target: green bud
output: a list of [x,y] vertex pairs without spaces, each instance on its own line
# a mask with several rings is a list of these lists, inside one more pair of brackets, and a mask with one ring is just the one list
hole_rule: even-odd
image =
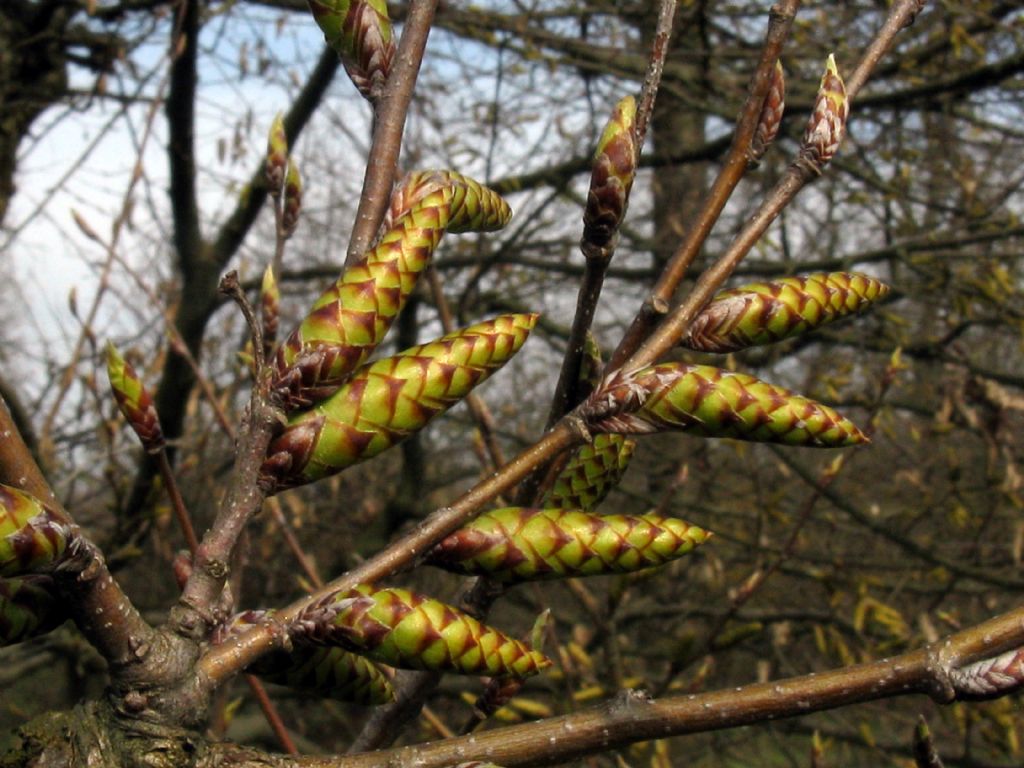
[[447,335],[438,340],[364,366],[340,390],[311,409],[293,414],[282,434],[272,442],[260,475],[262,484],[270,492],[318,480],[378,454],[423,428],[433,417],[447,410],[503,365],[519,350],[537,321],[537,315],[504,315]]
[[379,98],[389,73],[396,47],[385,0],[307,0],[315,20],[324,33],[326,42],[338,53],[352,81],[366,99],[374,102]]
[[584,216],[583,248],[589,246],[602,248],[608,245],[618,229],[625,214],[636,169],[637,155],[636,138],[634,129],[636,102],[632,96],[627,96],[618,103],[599,141],[594,159],[592,174]]
[[288,143],[283,120],[283,113],[278,113],[273,120],[268,135],[268,141],[265,162],[265,173],[269,194],[276,198],[281,195],[288,161]]
[[61,561],[68,547],[72,532],[69,522],[57,511],[45,505],[24,491],[5,485],[0,485],[0,576],[13,576],[48,570]]
[[115,399],[120,410],[139,439],[147,453],[155,454],[163,450],[165,442],[159,418],[154,406],[152,397],[132,366],[123,358],[112,343],[107,343],[107,368],[108,376]]
[[678,519],[659,516],[594,515],[578,510],[536,509],[513,507],[487,512],[440,542],[427,558],[427,563],[459,573],[488,576],[503,581],[518,581],[598,575],[631,572],[659,565],[682,556],[711,536],[707,531]]
[[347,269],[335,284],[317,299],[310,312],[280,347],[275,361],[276,373],[274,387],[289,408],[307,406],[332,394],[381,342],[404,305],[445,232],[487,231],[503,227],[511,218],[511,210],[501,197],[477,182],[450,171],[425,171],[410,174],[392,196],[390,223],[380,243],[367,254],[364,261]]
[[629,464],[635,448],[635,442],[617,434],[601,434],[595,436],[593,441],[578,448],[558,476],[544,502],[544,506],[552,508],[594,510],[604,499],[610,491],[618,485]]
[[889,287],[875,278],[855,273],[834,272],[813,274],[745,285],[718,294],[696,318],[682,344],[688,348],[700,351],[722,353],[791,338],[839,319],[862,311],[888,294]]
[[295,645],[290,652],[278,651],[264,657],[247,670],[270,682],[286,686],[314,695],[364,705],[380,705],[394,701],[395,695],[389,680],[380,667],[362,656],[352,653],[341,648]]
[[314,639],[319,642],[335,643],[380,662],[401,668],[447,671],[463,674],[529,676],[550,665],[550,660],[526,644],[480,622],[458,609],[433,599],[398,588],[382,589],[362,585],[333,597],[330,605],[339,608],[327,624],[318,628]]
[[673,430],[682,430],[696,435],[816,447],[842,447],[868,442],[868,438],[850,421],[829,407],[751,376],[708,366],[675,362],[660,364],[628,374],[614,373],[584,406],[583,411],[590,431],[636,434]]

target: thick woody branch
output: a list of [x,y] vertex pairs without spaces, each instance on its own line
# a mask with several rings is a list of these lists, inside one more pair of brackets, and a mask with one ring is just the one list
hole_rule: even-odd
[[[415,765],[425,768],[438,768],[469,760],[484,760],[509,767],[551,765],[650,739],[711,731],[798,716],[863,702],[912,694],[926,694],[939,703],[951,703],[962,693],[953,685],[962,666],[968,670],[981,652],[984,657],[1024,640],[1024,610],[1017,610],[909,653],[871,663],[809,675],[699,695],[682,695],[653,700],[638,691],[626,691],[611,701],[578,713],[436,742],[342,758],[302,758],[295,763],[306,768],[366,768],[391,765]],[[993,651],[982,651],[987,644]]]

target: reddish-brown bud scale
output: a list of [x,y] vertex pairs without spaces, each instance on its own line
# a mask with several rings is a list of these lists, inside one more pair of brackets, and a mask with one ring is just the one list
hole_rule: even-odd
[[341,645],[357,653],[395,667],[444,671],[464,674],[530,676],[550,665],[550,660],[530,646],[478,621],[460,610],[436,600],[398,588],[381,589],[363,585],[333,597],[329,602],[314,609],[317,613],[337,607],[331,619],[307,636],[310,640]]
[[814,108],[804,134],[799,153],[798,162],[809,168],[812,172],[819,173],[835,154],[843,138],[849,111],[849,105],[843,80],[839,74],[834,57],[831,53],[826,64],[826,70],[822,78]]
[[287,171],[284,183],[284,203],[282,209],[281,226],[283,238],[290,238],[296,230],[301,210],[302,200],[302,180],[298,168],[293,159],[289,156]]
[[592,174],[584,216],[584,228],[583,241],[584,247],[603,248],[609,244],[617,231],[625,214],[636,169],[637,155],[636,139],[634,127],[636,110],[636,104],[633,96],[627,96],[618,103],[599,141],[593,163]]
[[503,581],[518,581],[586,576],[631,572],[659,565],[682,556],[706,540],[710,533],[678,519],[659,516],[594,515],[578,510],[517,508],[513,507],[486,513],[440,542],[427,558],[427,563],[459,573],[488,576]]
[[785,107],[785,75],[781,61],[777,61],[772,74],[772,80],[762,108],[749,151],[748,158],[751,164],[756,165],[761,159],[774,140],[780,127]]
[[389,73],[396,46],[385,0],[307,0],[314,18],[324,33],[326,42],[338,53],[352,81],[366,99],[372,101],[378,100]]
[[160,421],[154,406],[152,397],[133,368],[120,354],[113,344],[108,342],[107,349],[107,371],[112,390],[119,409],[140,440],[147,453],[158,453],[164,448],[165,442]]
[[864,310],[887,295],[890,287],[872,277],[854,273],[835,272],[814,274],[744,285],[718,294],[695,319],[681,345],[698,351],[724,353],[790,338]]
[[283,115],[279,113],[275,116],[268,133],[268,140],[265,164],[265,174],[269,194],[276,198],[281,195],[286,173],[286,167],[288,163],[288,143],[283,120]]

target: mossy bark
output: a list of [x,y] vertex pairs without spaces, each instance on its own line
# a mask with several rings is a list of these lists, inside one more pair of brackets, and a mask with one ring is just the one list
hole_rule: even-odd
[[0,768],[213,768],[230,765],[234,768],[279,768],[292,763],[287,757],[267,754],[231,744],[207,741],[199,732],[120,718],[106,703],[92,702],[66,712],[53,712],[41,715],[20,728],[15,746],[0,758]]

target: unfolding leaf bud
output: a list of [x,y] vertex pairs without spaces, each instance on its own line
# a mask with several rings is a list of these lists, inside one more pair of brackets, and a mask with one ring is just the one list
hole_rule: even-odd
[[868,442],[868,438],[852,422],[829,407],[751,376],[708,366],[675,362],[656,365],[629,374],[613,373],[582,410],[590,431],[635,434],[680,430],[697,435],[815,447],[842,447]]
[[480,516],[439,543],[426,558],[428,563],[458,573],[489,576],[494,579],[510,582],[631,572],[659,565],[682,556],[709,537],[709,532],[680,520],[651,514],[639,516],[589,514],[580,510],[513,508],[494,510]]
[[751,165],[756,165],[761,159],[774,140],[780,127],[785,105],[785,75],[781,61],[777,61],[772,74],[772,80],[762,108],[748,154],[748,159]]
[[261,286],[260,301],[261,320],[264,344],[269,349],[276,339],[279,325],[280,301],[280,290],[276,282],[272,266],[268,265],[264,273]]
[[581,509],[589,511],[595,509],[613,488],[617,486],[629,464],[635,447],[635,442],[617,434],[602,434],[595,436],[593,442],[579,447],[556,479],[549,494],[543,503],[545,507],[565,509]]
[[283,113],[278,113],[273,120],[268,135],[268,142],[265,163],[265,175],[269,194],[276,198],[281,195],[288,163],[288,143],[283,120]]
[[44,504],[29,494],[14,487],[0,485],[0,576],[13,576],[49,570],[63,559],[68,548],[73,532],[69,523],[60,512]]
[[[332,597],[332,604],[340,607],[331,619],[317,629],[310,639],[319,642],[337,644],[382,663],[401,668],[447,671],[463,674],[529,676],[550,665],[550,660],[530,646],[480,622],[456,608],[434,599],[397,588],[380,589],[362,585]],[[319,611],[330,609],[328,605],[318,607]]]
[[165,440],[159,418],[153,403],[152,397],[132,366],[124,359],[112,343],[107,343],[107,371],[114,397],[121,412],[140,440],[147,453],[157,454],[165,447]]
[[380,667],[364,657],[341,648],[297,645],[289,651],[277,651],[262,658],[247,670],[270,682],[287,686],[312,695],[365,705],[379,705],[394,702],[395,694],[389,680]]
[[360,368],[337,393],[308,410],[294,414],[283,432],[272,442],[261,472],[261,483],[268,493],[318,480],[386,450],[424,427],[433,417],[447,410],[503,365],[519,350],[537,321],[537,315],[511,314],[483,322]]
[[605,248],[610,242],[617,231],[625,214],[636,169],[637,151],[634,126],[636,110],[636,101],[632,96],[627,96],[618,103],[599,141],[594,160],[584,219],[583,245],[598,249]]
[[364,261],[347,269],[334,285],[317,298],[311,311],[280,347],[275,361],[276,374],[274,388],[288,408],[302,407],[329,396],[380,343],[403,306],[445,232],[487,231],[503,227],[511,217],[511,209],[499,195],[468,178],[447,170],[411,173],[392,196],[392,222],[379,244],[368,253]]
[[826,70],[822,78],[814,107],[803,137],[797,161],[818,174],[835,154],[844,136],[849,107],[845,86],[836,66],[834,55],[830,54],[826,64]]
[[749,284],[719,293],[695,319],[681,345],[694,350],[721,353],[774,342],[799,335],[842,318],[862,311],[888,294],[890,287],[875,278],[855,273],[820,273]]
[[326,42],[338,53],[352,81],[366,99],[374,102],[378,99],[389,74],[396,47],[385,0],[307,0],[314,18],[324,33]]
[[302,201],[302,182],[300,173],[294,159],[289,156],[284,186],[284,203],[282,209],[282,236],[289,239],[295,232],[300,216]]
[[62,623],[66,616],[61,610],[51,580],[45,576],[26,576],[8,579],[0,578],[0,647],[14,644],[45,633]]

